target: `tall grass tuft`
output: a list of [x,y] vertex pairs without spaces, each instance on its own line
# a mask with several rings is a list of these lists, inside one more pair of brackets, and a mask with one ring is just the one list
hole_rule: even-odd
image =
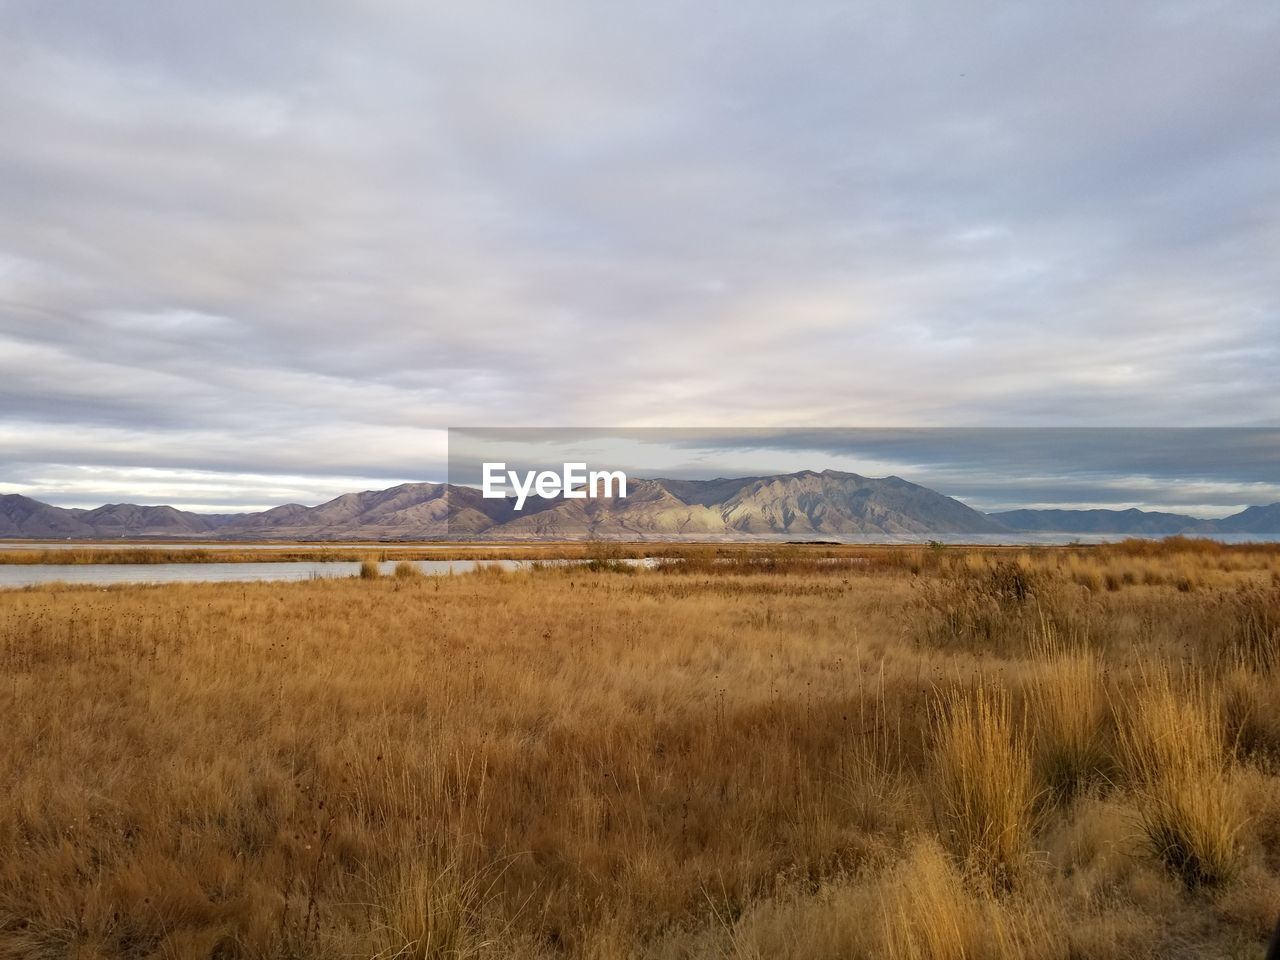
[[378,960],[466,960],[483,955],[488,945],[481,932],[482,910],[492,896],[492,878],[487,879],[483,871],[468,871],[459,857],[425,851],[418,857],[404,861],[379,893],[379,921],[376,928],[374,957]]
[[1225,601],[1224,618],[1229,625],[1227,638],[1236,659],[1245,667],[1261,672],[1270,671],[1280,664],[1280,588],[1273,586],[1269,590],[1258,587],[1253,587],[1239,591]]
[[1031,762],[1024,732],[1012,720],[1008,694],[1002,687],[984,683],[971,692],[955,689],[944,695],[936,709],[934,721],[934,770],[940,825],[953,854],[988,878],[996,888],[1011,888],[1023,864],[1034,829],[1033,807],[1036,799]]
[[361,562],[359,573],[360,578],[368,580],[380,578],[381,574],[380,564],[377,560],[367,559]]
[[411,561],[405,561],[403,560],[396,563],[393,572],[394,577],[402,580],[409,579],[416,579],[424,576],[421,568]]
[[928,612],[923,621],[923,639],[932,646],[1009,655],[1024,651],[1048,621],[1057,628],[1083,632],[1088,629],[1077,589],[1057,570],[1037,565],[1027,557],[1007,560],[976,555],[954,561],[937,577],[928,579],[921,587],[921,597]]
[[1083,644],[1065,644],[1047,627],[1033,650],[1040,671],[1027,694],[1031,719],[1033,756],[1037,775],[1053,800],[1066,803],[1088,786],[1105,769],[1107,757],[1102,738],[1108,707],[1097,655]]
[[1199,678],[1189,678],[1176,686],[1165,669],[1144,676],[1135,693],[1119,735],[1122,764],[1137,796],[1138,819],[1152,854],[1189,888],[1219,884],[1231,878],[1239,867],[1241,851],[1237,839],[1245,818],[1232,778],[1231,755],[1222,732],[1220,695]]
[[1017,960],[1061,955],[1060,937],[1051,936],[1047,924],[1011,898],[996,898],[991,891],[971,890],[965,885],[963,876],[934,842],[920,840],[886,880],[881,891],[881,943],[875,955],[892,960],[972,960],[978,958]]

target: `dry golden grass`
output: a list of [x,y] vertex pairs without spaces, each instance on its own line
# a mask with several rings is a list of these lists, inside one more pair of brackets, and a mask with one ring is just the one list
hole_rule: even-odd
[[1093,649],[1081,643],[1064,644],[1048,629],[1030,649],[1040,670],[1028,688],[1029,711],[1034,723],[1032,733],[1035,762],[1039,779],[1054,800],[1067,801],[1097,782],[1107,769],[1108,761],[1104,739],[1109,711],[1099,658]]
[[1280,694],[1274,660],[1259,655],[1280,558],[1272,551],[1007,551],[700,548],[679,564],[640,571],[603,552],[585,566],[295,583],[32,589],[0,593],[0,958],[296,958],[389,957],[778,958],[1246,957],[1258,953],[1280,881]]
[[393,575],[398,578],[403,579],[412,579],[424,575],[420,568],[416,566],[411,562],[402,560],[396,563],[393,569]]
[[1025,732],[1013,722],[1007,690],[981,681],[972,691],[950,690],[940,701],[934,729],[934,795],[940,807],[941,832],[958,860],[989,879],[995,889],[1011,889],[1022,870],[1034,828],[1035,787]]
[[1199,675],[1175,683],[1165,668],[1144,676],[1133,693],[1120,732],[1121,754],[1125,771],[1138,795],[1140,823],[1153,853],[1190,887],[1221,884],[1236,873],[1241,862],[1239,836],[1245,816],[1232,777],[1230,750],[1224,741],[1223,712],[1217,692]]

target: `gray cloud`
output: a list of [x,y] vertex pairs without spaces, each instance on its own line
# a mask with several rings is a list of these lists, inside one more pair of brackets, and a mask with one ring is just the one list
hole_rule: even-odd
[[358,481],[440,476],[443,427],[462,424],[797,425],[1280,425],[1273,373],[1280,362],[1280,191],[1280,12],[1272,2],[1146,1],[1108,7],[1063,4],[741,3],[726,6],[364,2],[142,4],[0,2],[0,472],[0,484],[67,502],[117,495],[149,467],[227,479],[199,502],[260,504],[279,491],[270,476],[332,478],[289,487],[319,497]]
[[701,479],[765,475],[807,469],[836,469],[878,476],[895,474],[937,489],[984,510],[1053,506],[1174,509],[1203,517],[1226,516],[1250,505],[1280,502],[1280,430],[1260,428],[998,428],[820,429],[508,428],[457,429],[449,432],[449,480],[478,485],[484,461],[506,461],[513,470],[556,469],[559,463],[585,461],[596,467],[624,470],[629,476]]

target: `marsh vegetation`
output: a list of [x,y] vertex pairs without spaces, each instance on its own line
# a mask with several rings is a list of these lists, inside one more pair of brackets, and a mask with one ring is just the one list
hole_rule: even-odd
[[555,958],[1023,958],[1242,957],[1257,954],[1280,908],[1280,552],[1186,542],[1040,551],[957,549],[697,548],[654,570],[625,565],[626,549],[597,549],[587,564],[423,578],[411,572],[321,582],[36,589],[0,593],[0,784],[0,956],[18,958]]

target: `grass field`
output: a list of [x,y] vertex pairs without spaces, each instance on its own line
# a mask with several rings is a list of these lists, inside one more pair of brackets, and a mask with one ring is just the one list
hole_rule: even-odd
[[0,784],[0,957],[24,958],[805,958],[1148,958],[1257,957],[1280,908],[1280,551],[1183,542],[1037,551],[687,548],[677,564],[642,571],[615,563],[624,551],[594,551],[587,566],[279,584],[33,589],[0,593]]

